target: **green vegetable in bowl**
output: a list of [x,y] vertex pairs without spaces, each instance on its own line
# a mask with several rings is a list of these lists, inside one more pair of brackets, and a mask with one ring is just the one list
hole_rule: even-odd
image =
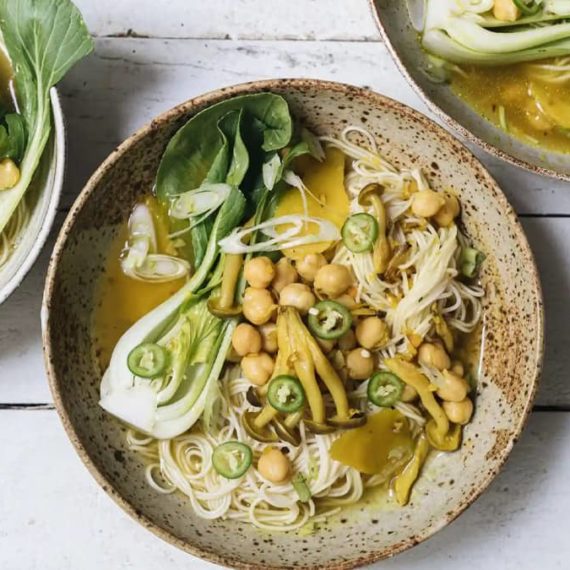
[[450,62],[461,64],[465,63],[491,65],[506,64],[529,61],[570,54],[570,3],[550,1],[544,2],[517,0],[516,5],[522,13],[520,18],[498,19],[493,13],[493,0],[459,3],[454,0],[427,0],[425,7],[425,14],[422,44],[429,52]]
[[343,243],[352,253],[362,253],[372,250],[379,232],[378,223],[374,217],[367,213],[358,213],[349,217],[345,222],[341,231]]
[[[177,206],[169,221],[172,230],[183,236],[190,235],[183,252],[194,261],[195,273],[179,291],[132,326],[117,343],[101,385],[101,407],[141,431],[162,439],[176,436],[187,430],[202,416],[205,423],[216,420],[214,410],[219,397],[218,380],[230,346],[233,332],[239,321],[237,312],[212,310],[240,306],[246,281],[234,271],[235,256],[221,254],[220,241],[252,217],[258,224],[266,214],[271,191],[263,185],[262,168],[276,151],[288,144],[292,134],[292,121],[286,101],[278,95],[263,93],[231,99],[208,108],[194,116],[172,138],[162,158],[157,178],[157,196],[170,212],[173,204]],[[166,366],[151,383],[129,368],[128,358],[135,348],[149,344],[162,346],[167,351]],[[198,205],[202,219],[196,222],[191,204]],[[202,202],[208,194],[215,203],[213,208]],[[256,243],[256,233],[250,236],[250,243]],[[223,200],[218,200],[219,192],[223,192]],[[186,210],[188,219],[182,215]]]
[[59,82],[74,64],[92,51],[93,42],[78,10],[69,0],[0,0],[0,26],[6,50],[14,71],[14,79],[19,115],[5,114],[0,130],[0,156],[19,162],[19,174],[16,184],[0,192],[0,232],[4,229],[29,186],[50,136],[52,122],[50,96],[50,89]]
[[309,310],[308,323],[309,328],[313,334],[319,338],[327,340],[338,339],[348,332],[352,324],[352,316],[349,310],[343,304],[330,300],[325,300],[319,302]]
[[253,456],[251,448],[245,444],[237,441],[229,441],[222,444],[215,449],[212,458],[212,463],[216,471],[222,476],[228,479],[236,479],[244,475],[251,465]]
[[129,354],[127,361],[129,369],[134,375],[143,378],[155,378],[161,375],[166,368],[168,355],[167,351],[158,344],[148,343],[144,343],[133,349]]
[[390,407],[399,401],[402,395],[404,387],[404,383],[393,373],[382,371],[378,371],[369,380],[367,391],[368,398],[374,405],[382,407]]
[[305,403],[305,394],[302,386],[298,378],[288,375],[281,375],[272,379],[269,384],[267,398],[271,406],[278,411],[287,414],[296,412],[302,409]]

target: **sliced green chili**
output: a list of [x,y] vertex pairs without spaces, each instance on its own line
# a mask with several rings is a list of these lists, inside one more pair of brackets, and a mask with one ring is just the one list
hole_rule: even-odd
[[250,447],[238,441],[229,441],[222,444],[215,449],[212,458],[212,463],[216,471],[222,476],[228,479],[235,479],[240,477],[248,470],[252,463],[252,451]]
[[131,351],[127,358],[127,364],[130,371],[135,375],[144,378],[155,378],[160,376],[166,369],[168,353],[165,348],[157,344],[151,343],[145,343],[138,346]]
[[330,340],[339,338],[348,332],[352,324],[352,316],[347,307],[337,302],[329,300],[325,300],[318,303],[309,310],[308,323],[309,328],[314,335],[322,339]]
[[390,407],[400,400],[404,387],[404,383],[393,373],[382,371],[378,371],[369,379],[367,394],[370,401],[375,405],[382,407]]
[[515,5],[518,7],[524,16],[533,16],[537,14],[543,7],[542,1],[532,0],[529,3],[524,0],[513,0]]
[[459,265],[461,272],[465,277],[472,278],[476,276],[479,270],[481,265],[486,258],[485,254],[474,248],[466,247],[461,250]]
[[272,379],[269,384],[267,396],[270,405],[279,412],[286,413],[291,413],[299,411],[304,406],[305,400],[305,394],[302,386],[299,380],[293,376],[285,375],[281,375]]
[[360,253],[372,250],[375,242],[378,236],[379,229],[377,220],[372,215],[365,213],[359,213],[351,216],[346,220],[341,230],[342,240],[345,246],[351,251],[355,253]]

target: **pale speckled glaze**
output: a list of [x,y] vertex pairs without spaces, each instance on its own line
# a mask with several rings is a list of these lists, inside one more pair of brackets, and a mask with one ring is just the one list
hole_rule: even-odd
[[373,13],[382,36],[392,56],[402,73],[432,111],[449,126],[465,138],[477,144],[490,153],[506,161],[535,173],[570,181],[570,155],[543,149],[526,144],[485,119],[454,93],[448,84],[436,83],[430,80],[425,70],[427,66],[427,55],[421,47],[418,33],[414,28],[410,19],[407,1],[379,0],[369,0]]
[[[351,568],[390,556],[424,540],[456,517],[486,488],[503,464],[526,420],[537,386],[543,347],[543,313],[540,287],[532,255],[516,217],[499,188],[478,161],[450,135],[423,116],[397,102],[365,90],[334,83],[309,80],[270,80],[223,89],[189,101],[161,116],[118,148],[93,176],[71,210],[57,242],[48,275],[42,313],[46,365],[55,403],[69,436],[87,467],[105,491],[137,521],[164,539],[193,554],[218,563],[241,568]],[[195,516],[182,495],[160,496],[145,485],[140,457],[125,450],[124,428],[97,406],[100,377],[91,325],[94,308],[94,289],[103,269],[106,253],[119,223],[125,221],[136,199],[151,189],[159,160],[170,137],[190,116],[209,105],[234,95],[269,90],[286,96],[296,117],[319,133],[338,133],[347,124],[360,124],[374,132],[386,156],[396,165],[420,165],[434,186],[454,187],[461,195],[465,228],[488,257],[482,279],[489,292],[485,305],[485,349],[475,419],[467,428],[462,451],[433,458],[428,477],[422,478],[407,508],[390,510],[370,508],[339,524],[324,527],[315,535],[270,534],[236,522],[207,522]]]

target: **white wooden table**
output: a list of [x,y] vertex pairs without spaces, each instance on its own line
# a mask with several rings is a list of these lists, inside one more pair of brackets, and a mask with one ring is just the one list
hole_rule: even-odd
[[[0,569],[5,570],[81,570],[214,568],[165,544],[130,520],[94,483],[67,440],[51,402],[42,362],[39,313],[44,277],[55,234],[67,211],[93,170],[118,143],[157,114],[188,98],[218,87],[261,78],[306,76],[366,85],[426,112],[425,108],[400,75],[381,44],[365,0],[76,0],[96,40],[96,53],[74,70],[61,86],[70,144],[68,176],[56,230],[37,264],[18,291],[0,309]],[[570,306],[567,301],[570,286],[570,186],[530,175],[477,152],[496,176],[522,219],[541,270],[546,301],[548,345],[544,377],[532,419],[503,472],[484,495],[459,520],[427,542],[379,566],[386,569],[439,570],[482,568],[527,570],[569,568],[570,456]]]

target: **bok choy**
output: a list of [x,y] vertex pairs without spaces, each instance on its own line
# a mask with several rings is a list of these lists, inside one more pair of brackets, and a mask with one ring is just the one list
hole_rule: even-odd
[[[191,259],[197,271],[179,291],[132,326],[117,343],[101,385],[100,406],[137,429],[158,438],[174,437],[190,428],[204,412],[213,409],[218,381],[237,321],[236,317],[223,319],[209,311],[209,300],[220,299],[220,285],[228,257],[220,253],[220,242],[252,217],[257,223],[261,222],[269,203],[268,196],[271,191],[263,184],[263,167],[274,158],[275,153],[289,144],[293,132],[291,116],[286,101],[278,95],[264,93],[230,99],[200,112],[176,133],[167,147],[159,168],[156,184],[157,197],[169,213],[170,230],[185,244],[179,249]],[[149,379],[136,376],[128,366],[128,357],[137,347],[148,343],[162,347],[167,353],[166,366],[159,377]],[[241,278],[233,296],[239,298],[244,287]],[[254,243],[258,236],[252,234],[250,243]],[[279,187],[279,176],[272,182]]]
[[[566,0],[548,0],[528,2],[519,0],[513,4],[513,0],[426,0],[423,31],[423,46],[432,54],[451,62],[461,64],[465,63],[491,65],[516,63],[570,54],[570,2]],[[501,4],[510,4],[514,11],[514,16],[501,20],[497,16],[503,17],[497,7]],[[522,5],[526,8],[533,8],[524,11],[517,8]]]
[[52,125],[50,89],[59,82],[74,64],[92,51],[93,42],[78,10],[69,0],[0,0],[0,25],[4,46],[13,68],[18,113],[6,114],[0,127],[0,153],[2,159],[9,159],[18,163],[19,175],[14,178],[15,183],[8,188],[0,191],[0,233],[4,230],[31,182],[49,138]]

